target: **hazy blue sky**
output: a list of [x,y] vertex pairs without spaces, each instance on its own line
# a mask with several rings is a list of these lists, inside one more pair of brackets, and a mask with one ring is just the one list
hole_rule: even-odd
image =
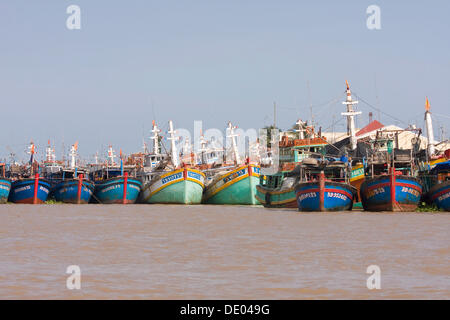
[[[110,143],[128,153],[141,149],[143,129],[147,138],[153,117],[166,129],[168,119],[173,119],[176,127],[193,128],[193,120],[204,120],[204,127],[224,128],[228,120],[243,128],[258,128],[273,122],[273,100],[279,105],[278,125],[287,129],[299,116],[309,120],[307,80],[310,84],[310,95],[314,110],[316,121],[325,128],[331,125],[333,113],[338,120],[344,107],[340,102],[344,99],[345,79],[349,80],[353,91],[366,101],[406,123],[416,123],[423,127],[424,96],[428,95],[433,113],[450,116],[450,96],[450,18],[450,1],[289,1],[243,0],[137,1],[63,0],[45,1],[5,0],[0,3],[0,98],[1,114],[0,157],[8,156],[8,145],[22,158],[27,143],[32,139],[38,144],[41,157],[48,139],[55,141],[58,157],[61,153],[62,140],[67,146],[78,140],[80,153],[86,157]],[[375,3],[381,7],[381,30],[368,30],[366,26],[366,7]],[[66,25],[66,8],[72,4],[81,6],[81,30],[67,30]],[[370,107],[360,102],[359,109],[364,113],[358,121],[359,127],[367,123]],[[435,117],[436,136],[439,126],[448,126],[449,118]],[[397,124],[382,114],[381,121],[386,124]],[[335,126],[338,131],[344,131],[344,120]],[[321,105],[338,98],[339,102]]]

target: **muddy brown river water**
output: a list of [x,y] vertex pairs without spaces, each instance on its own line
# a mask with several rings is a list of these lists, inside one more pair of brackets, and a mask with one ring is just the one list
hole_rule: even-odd
[[[376,213],[356,212],[308,214],[291,211],[265,209],[260,207],[223,206],[115,205],[9,205],[0,205],[0,298],[5,299],[207,299],[404,299],[450,299],[450,213]],[[81,289],[69,290],[66,286],[66,268],[71,265],[78,265],[81,271]],[[369,290],[365,284],[370,275],[365,272],[369,265],[377,265],[380,269],[381,290]]]

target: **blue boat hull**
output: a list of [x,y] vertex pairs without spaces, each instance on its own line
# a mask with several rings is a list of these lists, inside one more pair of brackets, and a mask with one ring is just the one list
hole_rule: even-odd
[[6,203],[8,199],[9,194],[11,189],[11,181],[7,178],[0,178],[0,203]]
[[[362,203],[364,210],[373,211],[414,211],[417,207],[420,201],[422,193],[422,186],[419,180],[413,177],[401,175],[393,176],[388,175],[372,178],[366,178],[361,187],[360,191]],[[391,187],[394,183],[394,188]]]
[[295,188],[298,211],[346,211],[352,209],[353,199],[356,193],[356,189],[349,184],[325,181],[323,190],[322,188],[321,190],[319,181],[309,182],[299,183]]
[[[98,202],[104,204],[123,204],[124,184],[124,177],[116,177],[95,183],[95,195],[94,199]],[[125,204],[131,204],[135,203],[138,197],[142,187],[142,183],[138,180],[133,178],[128,178],[127,187],[126,197]]]
[[445,182],[435,185],[431,188],[428,194],[429,197],[432,201],[438,208],[446,211],[450,211],[450,181],[445,181]]
[[[28,179],[23,179],[16,181],[12,182],[11,190],[9,196],[9,201],[15,203],[33,204],[35,179],[33,178]],[[51,189],[51,185],[48,181],[43,179],[39,179],[37,194],[37,203],[44,203],[47,199]]]
[[80,200],[78,203],[78,183],[79,183],[78,179],[69,179],[56,184],[53,188],[52,193],[56,201],[67,203],[71,203],[78,204],[76,203],[84,204],[89,203],[91,197],[94,192],[94,184],[87,180],[83,180],[80,195]]

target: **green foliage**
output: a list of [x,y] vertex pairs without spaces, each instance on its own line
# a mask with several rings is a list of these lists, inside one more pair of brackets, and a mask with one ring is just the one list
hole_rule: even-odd
[[431,212],[429,213],[436,212],[440,212],[443,210],[441,210],[435,205],[434,204],[430,205],[426,204],[425,202],[421,202],[421,203],[416,210],[416,212]]

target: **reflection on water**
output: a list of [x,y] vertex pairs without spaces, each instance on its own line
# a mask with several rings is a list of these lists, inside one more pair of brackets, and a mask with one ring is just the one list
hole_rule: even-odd
[[[0,205],[0,298],[118,299],[252,299],[357,298],[361,299],[380,298],[450,298],[450,215],[445,213],[434,214],[416,213],[403,214],[354,212],[348,213],[305,214],[294,211],[271,210],[257,207],[219,206],[117,205]],[[67,290],[66,285],[66,268],[70,265],[79,265],[81,269],[81,290]],[[373,264],[381,267],[381,290],[368,290],[366,268]]]

